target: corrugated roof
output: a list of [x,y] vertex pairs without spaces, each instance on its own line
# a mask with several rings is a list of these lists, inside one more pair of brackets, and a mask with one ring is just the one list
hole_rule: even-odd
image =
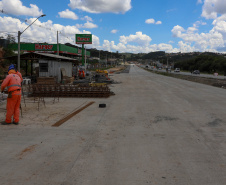
[[[34,55],[39,56],[40,56],[44,57],[57,59],[69,61],[78,61],[78,59],[76,59],[68,57],[57,55],[48,53],[44,53],[28,52],[30,53],[26,53],[19,55],[21,56],[21,60],[23,59],[27,59],[31,60],[36,58],[30,56]],[[14,59],[16,60],[18,56],[16,55],[13,56],[1,58],[4,59]]]
[[77,61],[77,59],[69,58],[71,57],[66,57],[58,55],[47,53],[34,53],[36,54],[49,57],[54,58],[68,60],[72,60]]

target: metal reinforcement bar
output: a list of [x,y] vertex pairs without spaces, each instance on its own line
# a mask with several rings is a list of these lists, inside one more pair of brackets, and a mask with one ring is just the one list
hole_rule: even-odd
[[82,107],[74,112],[70,114],[58,121],[54,124],[53,123],[52,127],[58,127],[63,124],[63,123],[67,121],[74,116],[80,112],[88,107],[94,103],[96,102],[91,102],[86,105]]
[[107,85],[103,86],[94,86],[86,85],[82,86],[74,85],[50,85],[38,84],[34,84],[30,86],[29,91],[29,95],[33,97],[53,97],[57,98],[62,97],[103,97],[109,97],[111,94],[109,87]]

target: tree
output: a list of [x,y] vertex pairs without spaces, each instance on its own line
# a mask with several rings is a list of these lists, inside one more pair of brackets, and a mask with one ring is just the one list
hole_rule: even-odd
[[[11,56],[15,54],[13,50],[8,47],[8,44],[16,43],[15,40],[16,40],[14,36],[10,34],[8,34],[6,40],[7,46],[3,48],[3,57],[7,57]],[[2,68],[3,66],[4,68],[12,62],[10,61],[6,59],[7,60],[3,60],[2,64]]]
[[7,40],[9,44],[16,43],[16,41],[14,40],[16,40],[14,36],[10,34],[9,35],[8,33],[7,37],[6,41]]

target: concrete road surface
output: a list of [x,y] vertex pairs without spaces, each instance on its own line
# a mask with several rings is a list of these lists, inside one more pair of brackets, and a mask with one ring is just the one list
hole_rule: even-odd
[[[112,78],[123,83],[110,86],[116,95],[106,99],[61,98],[59,103],[50,106],[53,112],[61,108],[61,112],[66,114],[79,106],[88,102],[96,101],[91,105],[59,127],[51,127],[50,121],[39,121],[49,108],[43,107],[41,111],[33,110],[34,120],[26,120],[26,111],[19,126],[12,125],[8,126],[0,125],[0,185],[29,185],[33,184],[42,185],[48,184],[71,185],[142,185],[146,184],[155,185],[226,185],[226,100],[226,90],[201,84],[154,74],[134,66],[130,68],[130,73],[113,74]],[[98,108],[99,103],[106,103],[106,108]]]

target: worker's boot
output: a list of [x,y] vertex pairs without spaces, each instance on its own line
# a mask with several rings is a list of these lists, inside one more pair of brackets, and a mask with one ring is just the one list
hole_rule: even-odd
[[2,121],[1,124],[4,125],[10,125],[12,123],[7,123],[4,121]]
[[20,123],[18,122],[13,121],[13,124],[18,125]]

